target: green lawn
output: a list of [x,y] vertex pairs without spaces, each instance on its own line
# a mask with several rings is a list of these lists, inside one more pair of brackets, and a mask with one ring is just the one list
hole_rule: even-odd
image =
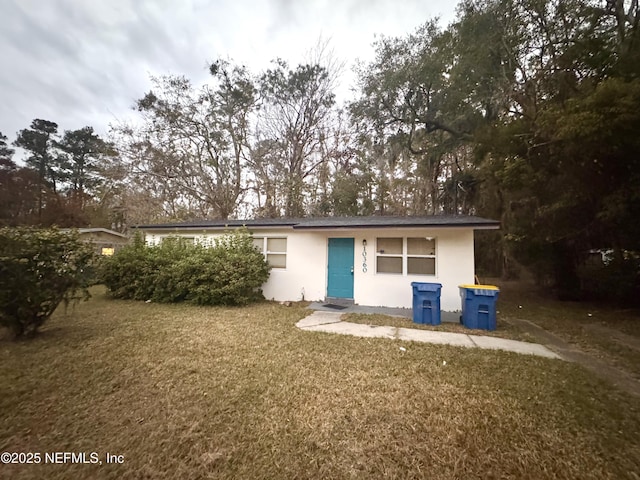
[[201,308],[108,300],[98,287],[93,299],[65,315],[59,311],[34,341],[16,342],[0,339],[0,452],[94,452],[124,455],[124,464],[80,465],[0,465],[0,478],[23,479],[111,478],[186,479],[311,479],[376,478],[474,479],[497,478],[636,479],[640,468],[640,415],[638,399],[612,389],[577,366],[565,362],[503,352],[406,343],[300,331],[293,324],[307,313],[302,306],[287,307],[269,303],[243,308]]

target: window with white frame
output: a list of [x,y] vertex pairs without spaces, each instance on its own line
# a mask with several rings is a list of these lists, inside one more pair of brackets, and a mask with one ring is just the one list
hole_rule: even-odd
[[413,275],[435,275],[436,271],[436,240],[432,237],[381,237],[376,239],[376,273],[406,274]]
[[407,238],[407,273],[421,275],[435,275],[436,271],[436,257],[435,238],[429,237],[415,237],[413,238]]
[[377,238],[376,249],[376,259],[377,273],[394,273],[403,274],[403,238]]
[[263,253],[268,263],[274,268],[279,268],[283,269],[286,268],[287,237],[253,237],[253,242],[257,249]]

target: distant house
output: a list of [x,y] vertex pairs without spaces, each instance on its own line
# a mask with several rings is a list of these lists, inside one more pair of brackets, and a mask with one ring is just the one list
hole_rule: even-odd
[[594,266],[596,267],[609,265],[613,261],[614,249],[590,249],[588,253],[585,264],[589,266]]
[[129,242],[129,238],[125,235],[109,229],[101,228],[78,228],[77,230],[82,241],[93,244],[95,248],[96,253],[102,255],[112,255]]
[[412,308],[412,281],[442,283],[441,306],[444,311],[460,310],[459,284],[474,283],[474,230],[498,229],[500,225],[497,221],[471,216],[397,217],[385,216],[288,219],[220,220],[144,225],[134,227],[144,232],[147,244],[156,245],[169,236],[178,236],[197,243],[209,241],[226,230],[246,226],[252,234],[257,248],[261,250],[272,267],[269,279],[262,287],[266,298],[281,301],[307,300],[312,301],[350,300],[359,305]]

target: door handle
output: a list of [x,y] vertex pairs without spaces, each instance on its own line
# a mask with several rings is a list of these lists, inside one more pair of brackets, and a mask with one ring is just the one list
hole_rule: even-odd
[[350,271],[352,275],[354,272],[354,267],[352,266]]

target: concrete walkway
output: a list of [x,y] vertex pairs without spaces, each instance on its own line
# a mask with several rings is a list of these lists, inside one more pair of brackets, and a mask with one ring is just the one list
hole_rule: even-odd
[[456,333],[423,330],[385,326],[374,326],[341,321],[341,313],[322,311],[314,311],[312,314],[296,323],[297,327],[303,330],[340,334],[368,338],[381,338],[428,343],[502,350],[524,354],[535,355],[549,358],[562,359],[559,355],[542,345],[494,337]]

